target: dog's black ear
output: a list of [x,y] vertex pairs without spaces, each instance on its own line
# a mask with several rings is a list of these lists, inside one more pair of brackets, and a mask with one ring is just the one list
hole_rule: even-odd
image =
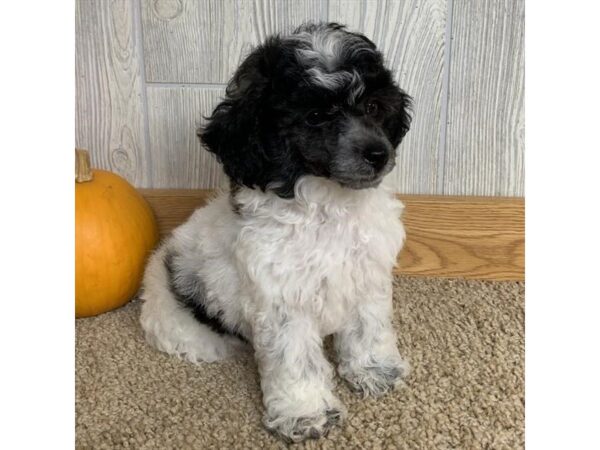
[[412,109],[412,98],[402,90],[397,88],[395,94],[391,96],[386,102],[390,107],[392,111],[386,119],[383,125],[393,146],[397,147],[409,130],[412,119],[411,113]]
[[260,125],[265,113],[265,104],[270,91],[272,63],[276,46],[275,42],[268,42],[253,51],[240,66],[227,87],[225,98],[214,110],[205,127],[199,129],[197,133],[208,150],[216,155],[223,166],[225,173],[236,183],[251,187],[258,186],[264,189],[267,182],[268,161],[264,142],[259,133]]

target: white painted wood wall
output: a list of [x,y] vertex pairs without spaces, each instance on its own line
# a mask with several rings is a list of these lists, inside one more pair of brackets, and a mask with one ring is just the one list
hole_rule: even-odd
[[400,85],[415,98],[413,127],[401,145],[396,168],[387,180],[400,193],[419,194],[524,196],[524,0],[76,0],[76,146],[91,150],[93,165],[122,174],[137,187],[168,188],[211,188],[220,185],[225,177],[212,155],[202,149],[194,131],[217,103],[231,74],[249,49],[272,32],[290,30],[305,20],[336,21],[367,34],[382,50]]

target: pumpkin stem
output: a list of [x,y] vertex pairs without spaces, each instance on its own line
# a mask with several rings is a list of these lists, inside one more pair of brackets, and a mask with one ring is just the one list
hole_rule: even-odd
[[80,183],[93,180],[93,174],[91,170],[91,166],[89,154],[87,150],[81,149],[76,149],[76,169],[75,167],[76,182]]

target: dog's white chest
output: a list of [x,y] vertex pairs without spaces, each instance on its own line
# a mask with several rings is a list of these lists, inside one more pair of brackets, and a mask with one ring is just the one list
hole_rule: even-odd
[[[322,335],[327,335],[335,332],[343,326],[357,303],[368,302],[371,296],[370,287],[373,283],[388,284],[390,274],[404,237],[404,232],[398,216],[393,221],[387,218],[382,210],[374,211],[367,207],[358,214],[351,212],[320,227],[314,250],[323,255],[321,262],[312,273],[313,277],[321,280],[316,295],[319,301],[307,303],[312,307],[311,313],[319,319]],[[391,209],[387,214],[395,214]]]
[[245,205],[251,206],[254,218],[245,225],[238,242],[238,255],[250,269],[252,278],[260,281],[260,286],[272,286],[273,290],[264,294],[268,301],[279,302],[287,308],[300,309],[316,320],[323,335],[335,332],[352,313],[356,303],[369,301],[373,284],[389,284],[390,274],[404,238],[404,232],[400,219],[402,204],[394,197],[381,189],[358,191],[343,190],[323,181],[313,179],[303,185],[294,202],[276,199],[258,204],[252,202],[252,198],[243,199]]

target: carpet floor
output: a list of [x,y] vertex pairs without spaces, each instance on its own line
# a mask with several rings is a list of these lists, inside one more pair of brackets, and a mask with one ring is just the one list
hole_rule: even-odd
[[[401,351],[411,364],[412,370],[405,387],[380,399],[363,399],[351,392],[341,379],[336,379],[336,392],[348,409],[348,418],[342,427],[334,428],[326,438],[292,446],[311,448],[344,448],[455,449],[517,449],[524,448],[524,283],[451,280],[400,277],[395,280],[394,298],[395,322]],[[234,360],[196,366],[158,352],[144,342],[138,319],[141,302],[134,301],[120,309],[97,317],[76,320],[76,448],[184,449],[189,448],[279,448],[285,446],[261,427],[262,405],[256,366],[250,354]]]

